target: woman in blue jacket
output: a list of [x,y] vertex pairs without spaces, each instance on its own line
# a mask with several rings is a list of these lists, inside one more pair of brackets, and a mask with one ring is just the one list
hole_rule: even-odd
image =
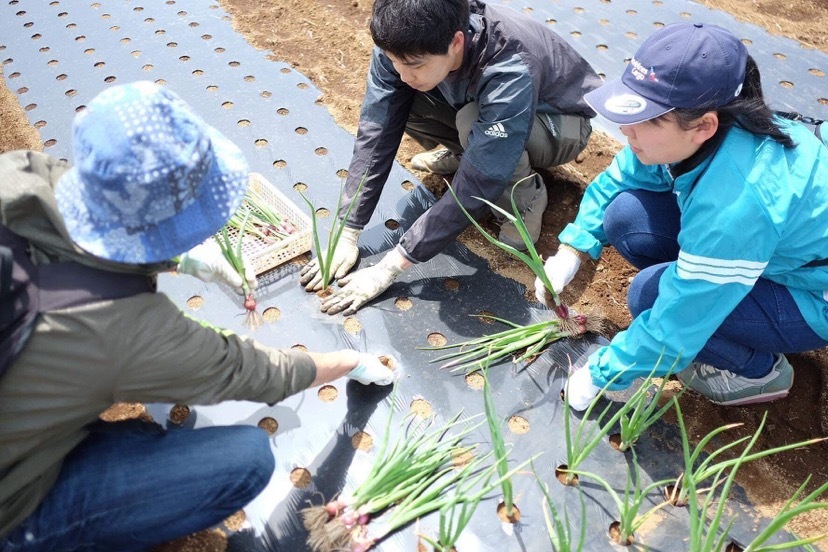
[[[814,350],[828,345],[828,149],[805,126],[778,118],[764,103],[758,68],[739,39],[726,30],[710,25],[682,23],[664,27],[643,43],[621,77],[584,96],[591,107],[620,126],[629,143],[587,188],[575,221],[562,230],[558,253],[546,261],[545,269],[558,293],[571,281],[584,258],[598,259],[604,245],[611,244],[640,271],[629,288],[628,303],[634,319],[629,328],[590,356],[587,364],[569,375],[568,396],[573,408],[585,409],[603,386],[619,389],[654,370],[659,376],[674,371],[683,383],[719,405],[740,405],[784,398],[793,384],[793,369],[782,353]],[[541,283],[537,282],[539,300],[543,296]]]

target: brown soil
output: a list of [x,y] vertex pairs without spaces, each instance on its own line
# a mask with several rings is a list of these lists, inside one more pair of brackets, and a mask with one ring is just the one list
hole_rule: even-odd
[[358,334],[362,330],[362,326],[358,319],[353,317],[349,317],[344,320],[343,325],[345,331],[353,335]]
[[270,435],[275,434],[278,430],[278,421],[271,417],[265,417],[260,420],[256,426],[264,430]]
[[509,429],[512,433],[520,435],[528,433],[530,429],[530,425],[527,419],[520,416],[515,415],[510,417],[507,423]]
[[431,404],[427,400],[420,398],[412,400],[410,407],[412,412],[418,417],[425,418],[431,415],[433,411]]
[[373,437],[369,434],[362,431],[357,431],[352,437],[352,444],[355,449],[367,452],[371,450],[373,446]]
[[447,344],[447,340],[445,336],[437,332],[433,332],[435,333],[430,333],[427,337],[427,341],[430,346],[435,347],[439,347],[443,346]]
[[507,514],[507,510],[506,505],[502,502],[500,502],[497,507],[497,515],[500,520],[505,523],[510,523],[514,524],[519,522],[521,518],[521,513],[517,505],[513,503],[512,507],[512,511],[511,515]]
[[291,471],[290,476],[290,480],[292,484],[298,488],[305,488],[309,486],[312,481],[312,477],[310,473],[307,469],[303,468],[296,468]]
[[484,388],[484,383],[485,381],[483,375],[478,372],[473,372],[466,375],[465,378],[466,384],[472,389],[476,390],[480,390]]
[[169,419],[173,424],[180,425],[184,423],[189,416],[190,410],[188,406],[184,405],[174,405],[171,409],[169,415]]
[[200,309],[204,305],[204,301],[203,297],[199,296],[193,296],[187,300],[186,304],[188,308],[195,311]]
[[331,385],[323,385],[318,391],[318,397],[324,402],[333,402],[338,396],[338,392],[337,388]]
[[276,321],[281,317],[281,312],[279,308],[273,307],[267,307],[262,313],[264,321],[268,323],[272,323]]
[[[224,8],[232,14],[235,27],[254,46],[271,51],[273,60],[286,61],[309,78],[322,93],[320,103],[328,109],[340,126],[355,134],[372,43],[367,25],[371,7],[370,0],[331,2],[320,0],[220,0]],[[698,438],[717,426],[736,421],[746,424],[733,432],[733,438],[754,432],[767,408],[768,422],[757,447],[765,448],[828,434],[828,349],[806,354],[789,356],[798,376],[789,398],[764,406],[737,408],[717,407],[702,399],[687,395],[681,400],[691,437]],[[772,0],[699,0],[706,6],[727,11],[740,19],[763,26],[768,32],[799,40],[803,46],[828,52],[828,0],[793,0],[782,3]],[[544,216],[544,229],[537,249],[544,257],[557,251],[557,235],[566,223],[574,218],[584,186],[608,164],[619,144],[601,133],[595,133],[586,151],[576,162],[543,174],[549,191],[550,205]],[[813,486],[828,480],[828,445],[819,445],[753,463],[740,472],[739,482],[747,489],[751,501],[767,513],[773,513],[809,474],[813,474]],[[565,293],[563,299],[580,311],[594,311],[607,320],[611,334],[628,326],[630,319],[626,306],[626,289],[635,271],[612,250],[607,250],[599,261],[588,263]],[[16,149],[42,150],[39,134],[27,120],[14,93],[25,94],[24,90],[9,90],[0,66],[0,152]],[[488,260],[490,268],[525,285],[530,299],[534,277],[529,270],[501,251],[495,250],[472,228],[459,238],[469,249]],[[821,512],[802,517],[790,527],[802,535],[817,535],[828,523],[828,516]],[[406,166],[420,148],[406,137],[396,158]],[[444,190],[442,179],[422,173],[415,173],[431,190],[440,195]],[[430,345],[445,344],[445,338],[437,333],[429,336]],[[460,289],[458,281],[448,278],[443,285],[450,290]],[[121,417],[131,417],[130,407],[119,413]],[[296,261],[296,265],[308,263],[305,255]]]
[[410,298],[406,297],[400,297],[395,300],[395,305],[399,310],[404,311],[410,310],[413,306],[413,302]]

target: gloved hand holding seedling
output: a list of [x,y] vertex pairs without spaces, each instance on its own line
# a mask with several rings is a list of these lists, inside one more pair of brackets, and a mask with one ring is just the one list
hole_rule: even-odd
[[[245,320],[245,324],[249,329],[254,330],[263,324],[263,319],[261,314],[257,310],[257,304],[253,293],[253,289],[243,277],[246,273],[244,257],[242,251],[244,231],[240,231],[235,245],[230,238],[227,226],[222,228],[220,235],[216,238],[222,253],[227,261],[242,278],[242,292],[244,296]],[[250,215],[249,211],[243,220],[241,224],[242,229],[246,228]]]
[[[365,174],[356,190],[345,214],[336,222],[332,226],[329,232],[327,246],[323,249],[320,241],[316,207],[305,195],[300,193],[310,209],[314,248],[317,256],[300,272],[300,284],[304,286],[307,291],[326,291],[334,278],[338,279],[343,277],[356,264],[359,254],[357,243],[361,230],[352,228],[346,226],[350,214],[356,203],[368,173]],[[344,187],[337,200],[336,213],[339,213],[344,192]]]
[[213,238],[211,238],[180,256],[176,272],[193,276],[207,283],[222,282],[234,288],[239,292],[243,292],[243,280],[247,285],[250,289],[255,289],[257,282],[254,270],[248,258],[243,255],[243,271],[244,277],[236,270],[224,256],[220,247]]

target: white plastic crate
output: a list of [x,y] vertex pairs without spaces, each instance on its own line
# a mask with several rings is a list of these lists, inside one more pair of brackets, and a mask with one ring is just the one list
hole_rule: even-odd
[[[252,263],[257,276],[311,250],[312,244],[311,219],[262,175],[258,173],[251,173],[249,185],[265,199],[277,213],[281,215],[295,227],[296,231],[284,239],[271,243],[259,237],[247,234],[243,237],[242,251]],[[232,243],[237,244],[239,233],[238,229],[227,227]]]

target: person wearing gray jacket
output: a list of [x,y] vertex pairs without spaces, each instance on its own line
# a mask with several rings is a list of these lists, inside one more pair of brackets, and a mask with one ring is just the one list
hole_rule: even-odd
[[[106,424],[98,415],[116,402],[158,402],[203,405],[229,400],[247,400],[273,404],[306,388],[347,376],[361,383],[389,384],[394,379],[375,356],[348,350],[317,354],[271,348],[246,337],[209,328],[186,316],[166,296],[150,287],[145,293],[38,311],[29,338],[9,344],[5,332],[0,332],[0,345],[22,349],[9,366],[0,366],[0,551],[141,550],[210,527],[249,503],[269,482],[275,463],[268,433],[254,426],[238,425],[166,432],[158,425],[132,421]],[[219,231],[242,201],[249,178],[247,164],[239,148],[194,114],[176,94],[149,81],[107,88],[76,116],[73,132],[75,167],[39,152],[17,151],[0,155],[0,225],[28,243],[28,259],[36,268],[63,262],[102,272],[138,275],[151,279],[176,267],[174,259]],[[9,288],[2,273],[0,288]]]
[[[341,203],[340,219],[344,218],[361,181],[365,180],[334,254],[331,272],[343,287],[321,303],[323,312],[351,314],[388,288],[402,271],[415,263],[426,262],[445,248],[471,223],[448,192],[415,221],[398,243],[378,264],[347,275],[358,259],[358,237],[377,205],[404,131],[429,151],[412,158],[413,168],[453,176],[452,186],[464,208],[478,218],[488,211],[479,196],[511,212],[510,195],[514,187],[514,199],[534,242],[539,236],[548,194],[541,178],[532,169],[559,165],[574,159],[586,147],[595,113],[584,101],[582,96],[602,83],[590,65],[568,44],[545,25],[511,9],[488,5],[476,0],[376,0],[370,24],[374,46],[356,140]],[[309,291],[322,288],[319,267],[316,258],[303,269],[300,281]],[[501,224],[499,239],[519,249],[526,248],[512,222],[506,221]]]

